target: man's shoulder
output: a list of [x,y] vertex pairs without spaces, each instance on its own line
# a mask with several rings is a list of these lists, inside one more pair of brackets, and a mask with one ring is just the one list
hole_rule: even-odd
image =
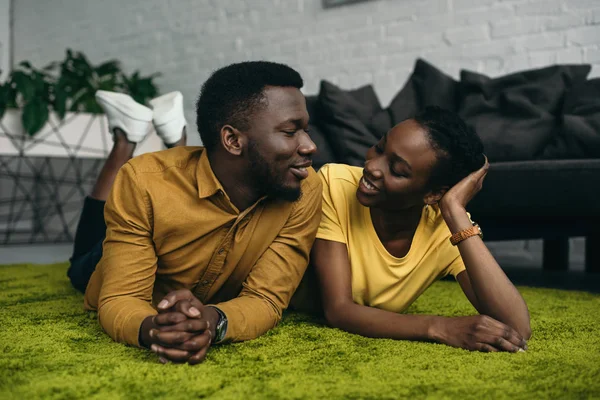
[[301,186],[303,193],[311,192],[317,189],[320,190],[322,186],[322,183],[317,173],[311,166],[308,170],[308,177],[302,181]]
[[204,150],[204,147],[180,146],[166,150],[143,154],[133,158],[128,163],[137,175],[144,174],[160,173],[173,168],[184,169],[191,165],[195,165]]

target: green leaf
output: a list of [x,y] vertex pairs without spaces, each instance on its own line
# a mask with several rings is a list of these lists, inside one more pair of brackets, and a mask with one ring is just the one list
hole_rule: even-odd
[[12,97],[14,93],[14,91],[11,86],[10,82],[6,82],[5,84],[0,84],[0,119],[2,118],[7,108],[13,107],[13,101]]
[[116,77],[110,77],[110,79],[105,79],[100,81],[96,89],[97,90],[115,91],[119,91],[119,86]]
[[74,88],[79,87],[81,84],[81,79],[70,71],[65,70],[61,74],[60,78],[59,79],[59,83],[62,89],[63,87],[66,90],[74,91]]
[[0,120],[1,120],[4,114],[7,107],[8,90],[8,84],[0,84]]
[[94,114],[102,114],[104,110],[100,107],[96,101],[94,96],[92,96],[82,100],[85,100],[81,102],[82,106],[82,111]]
[[18,64],[18,65],[27,69],[32,69],[32,68],[31,64],[27,61],[23,61]]
[[13,71],[12,77],[12,81],[15,85],[15,89],[21,94],[25,103],[31,101],[35,96],[36,89],[36,85],[31,76],[27,75],[24,71]]
[[47,82],[44,75],[36,71],[34,71],[31,76],[31,80],[34,86],[35,92],[35,96],[37,97],[41,97],[45,98],[46,97],[48,83]]
[[26,132],[31,136],[35,135],[45,124],[48,121],[49,111],[46,103],[38,100],[34,100],[24,105],[23,109],[22,120],[23,126]]
[[106,75],[112,75],[117,74],[120,70],[120,63],[116,60],[112,60],[104,63],[95,68],[95,71],[97,75],[101,78]]
[[54,110],[61,120],[65,117],[66,113],[67,101],[68,96],[66,92],[62,91],[57,91],[54,98],[53,105]]
[[50,63],[43,67],[42,69],[45,71],[50,71],[55,69],[61,64],[58,62],[50,62]]
[[85,97],[79,97],[70,99],[72,100],[70,106],[68,107],[69,111],[73,112],[77,112],[84,111],[84,107],[83,104],[85,101]]
[[7,102],[9,86],[9,85],[8,81],[7,83],[3,84],[0,83],[0,104],[4,104]]
[[7,82],[5,85],[6,91],[5,95],[6,107],[9,108],[16,108],[18,107],[17,102],[17,92],[15,88],[9,83],[11,82]]
[[149,100],[157,96],[159,91],[153,81],[154,78],[161,75],[158,73],[153,74],[146,77],[141,77],[139,71],[135,71],[131,76],[132,77],[123,76],[123,80],[126,88],[126,92],[132,96],[138,103],[145,104]]
[[85,56],[80,52],[76,52],[73,61],[73,68],[77,75],[82,77],[91,78],[93,74],[93,69],[91,65]]

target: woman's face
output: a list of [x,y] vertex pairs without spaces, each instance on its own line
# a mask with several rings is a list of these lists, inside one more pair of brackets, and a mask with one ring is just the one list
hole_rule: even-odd
[[357,191],[357,197],[360,203],[365,206],[385,209],[392,211],[407,209],[416,206],[423,205],[427,195],[431,194],[428,184],[433,168],[437,160],[436,153],[431,145],[426,132],[416,121],[411,119],[402,122],[393,128],[374,146],[367,152],[364,170]]

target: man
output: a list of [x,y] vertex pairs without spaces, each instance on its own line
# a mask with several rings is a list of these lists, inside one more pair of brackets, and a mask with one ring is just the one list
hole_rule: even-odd
[[[197,124],[204,146],[199,148],[178,146],[166,151],[142,155],[127,162],[120,168],[104,207],[106,230],[101,259],[86,288],[85,308],[98,311],[100,324],[111,337],[117,341],[150,348],[159,355],[161,361],[200,363],[213,343],[248,340],[258,337],[276,325],[303,275],[320,220],[321,183],[311,166],[311,157],[316,150],[306,131],[309,119],[301,89],[303,82],[299,74],[285,65],[267,62],[243,62],[217,70],[203,85],[197,104]],[[147,113],[134,113],[136,106],[105,92],[98,97],[115,131],[115,143],[126,134],[128,125],[139,134],[126,142],[138,141],[143,130],[135,125],[149,117]],[[183,139],[166,130],[181,130],[181,125],[168,116],[181,115],[172,98],[154,103],[154,123],[159,134],[176,142]],[[70,275],[77,276],[80,266],[74,255]]]

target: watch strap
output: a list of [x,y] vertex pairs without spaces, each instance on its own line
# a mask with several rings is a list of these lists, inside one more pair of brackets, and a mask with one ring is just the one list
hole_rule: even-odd
[[213,306],[208,306],[216,310],[219,315],[219,319],[215,328],[215,337],[213,343],[217,344],[223,341],[227,332],[228,322],[227,318],[224,312],[217,307]]
[[450,241],[453,246],[455,246],[466,239],[473,236],[478,235],[481,237],[483,237],[481,230],[478,224],[474,223],[472,227],[463,230],[453,234],[450,238]]

